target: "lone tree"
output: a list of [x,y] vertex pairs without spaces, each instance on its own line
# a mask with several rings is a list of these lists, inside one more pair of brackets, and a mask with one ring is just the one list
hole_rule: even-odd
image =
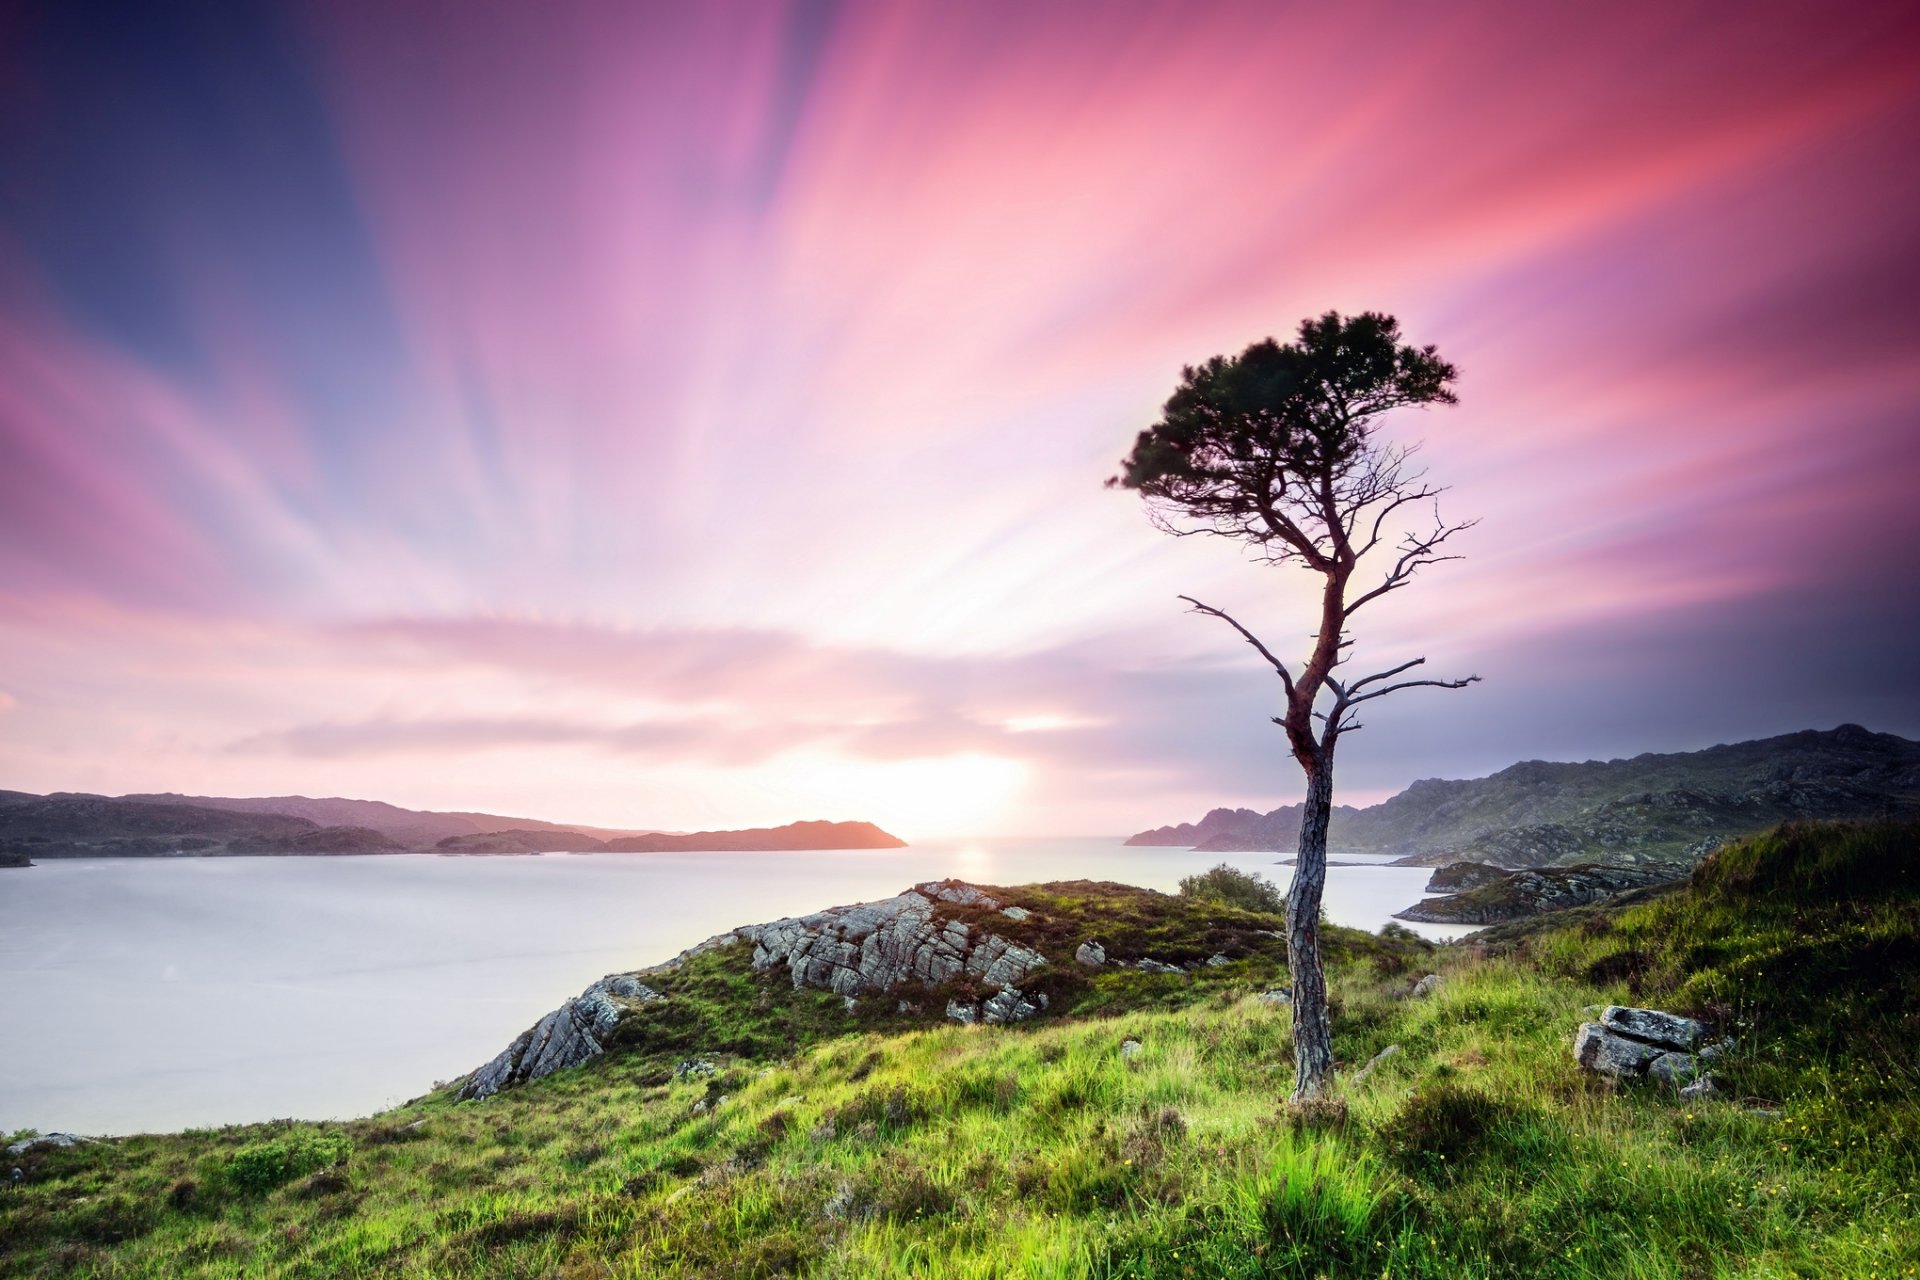
[[[1340,675],[1349,656],[1348,623],[1361,608],[1408,585],[1421,568],[1448,559],[1442,545],[1472,523],[1447,524],[1438,517],[1437,489],[1409,462],[1415,446],[1379,440],[1376,419],[1403,406],[1456,403],[1453,368],[1432,347],[1403,346],[1397,320],[1371,312],[1346,319],[1333,312],[1301,323],[1296,343],[1258,342],[1234,358],[1217,357],[1185,371],[1160,420],[1140,434],[1111,485],[1140,491],[1157,528],[1176,535],[1211,534],[1241,542],[1267,564],[1301,566],[1321,577],[1319,620],[1308,657],[1291,666],[1227,612],[1182,595],[1193,611],[1226,621],[1274,669],[1282,685],[1285,712],[1275,718],[1307,780],[1296,862],[1286,912],[1296,1066],[1295,1103],[1323,1097],[1332,1078],[1331,1038],[1318,933],[1336,747],[1342,734],[1361,727],[1354,713],[1365,703],[1411,687],[1460,688],[1477,680],[1400,679],[1424,657],[1353,679]],[[1395,514],[1415,504],[1432,510],[1426,532],[1401,531]],[[1382,553],[1362,577],[1361,561],[1377,550]]]

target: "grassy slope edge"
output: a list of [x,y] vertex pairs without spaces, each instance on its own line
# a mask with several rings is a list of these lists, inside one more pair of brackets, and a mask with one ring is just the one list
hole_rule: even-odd
[[[452,1104],[444,1093],[346,1126],[272,1125],[134,1138],[27,1157],[27,1181],[0,1196],[0,1275],[683,1276],[1910,1276],[1920,1271],[1920,1074],[1920,825],[1785,828],[1723,849],[1685,884],[1496,930],[1436,952],[1411,937],[1331,930],[1338,1055],[1348,1064],[1402,1046],[1349,1093],[1346,1118],[1300,1129],[1278,1107],[1288,1082],[1287,1017],[1252,994],[1283,975],[1257,915],[1100,884],[1006,890],[1049,956],[1078,935],[1103,937],[1112,953],[1199,958],[1233,938],[1239,958],[1185,977],[1106,971],[1056,975],[1055,1016],[1018,1028],[938,1026],[889,1002],[864,1001],[850,1024],[834,998],[794,992],[778,975],[752,975],[735,953],[714,952],[676,980],[681,1011],[625,1051],[479,1104]],[[1649,1003],[1711,1017],[1739,1037],[1720,1100],[1687,1105],[1651,1086],[1612,1089],[1574,1067],[1567,1047],[1585,1004]],[[670,1059],[696,1051],[715,1059],[713,1078],[674,1079]],[[1448,977],[1434,996],[1408,999],[1410,981],[1431,966]]]

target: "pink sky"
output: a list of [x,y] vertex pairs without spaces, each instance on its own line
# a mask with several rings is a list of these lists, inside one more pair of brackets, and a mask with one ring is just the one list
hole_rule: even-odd
[[905,835],[1127,832],[1230,802],[1272,807],[1300,789],[1268,715],[1276,690],[1225,629],[1179,611],[1182,591],[1233,609],[1284,648],[1310,624],[1300,580],[1246,563],[1227,544],[1166,539],[1103,480],[1188,364],[1333,310],[1386,310],[1461,367],[1461,406],[1388,423],[1425,447],[1451,516],[1479,516],[1466,553],[1361,629],[1361,662],[1427,654],[1436,672],[1484,675],[1469,692],[1404,695],[1342,749],[1347,800],[1514,762],[1679,749],[1844,721],[1920,733],[1914,664],[1920,380],[1920,23],[1909,6],[1172,5],[515,5],[317,5],[231,18],[189,7],[103,32],[48,7],[1,20],[0,243],[0,788],[334,794],[615,825],[744,826],[806,817],[871,818]]

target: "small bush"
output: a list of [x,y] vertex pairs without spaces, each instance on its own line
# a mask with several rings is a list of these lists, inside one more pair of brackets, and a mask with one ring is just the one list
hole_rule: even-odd
[[293,1131],[282,1137],[244,1146],[229,1159],[226,1171],[227,1181],[238,1190],[252,1194],[263,1194],[306,1174],[346,1163],[353,1146],[345,1134],[335,1131]]
[[1183,878],[1179,883],[1179,894],[1190,898],[1216,902],[1248,911],[1272,914],[1285,914],[1285,901],[1278,888],[1261,875],[1242,871],[1223,863],[1203,873]]
[[1384,1152],[1393,1163],[1408,1173],[1449,1177],[1490,1148],[1502,1145],[1500,1130],[1517,1116],[1512,1106],[1462,1084],[1443,1082],[1419,1090],[1378,1133]]

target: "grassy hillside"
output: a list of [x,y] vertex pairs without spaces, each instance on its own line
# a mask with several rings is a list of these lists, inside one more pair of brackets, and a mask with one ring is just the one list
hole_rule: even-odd
[[[117,1141],[19,1158],[26,1181],[0,1196],[0,1275],[72,1275],[1465,1277],[1915,1276],[1920,1265],[1920,827],[1784,829],[1721,851],[1686,884],[1433,948],[1395,930],[1383,938],[1332,930],[1337,1054],[1349,1065],[1401,1046],[1347,1092],[1345,1113],[1297,1124],[1279,1103],[1290,1080],[1286,1011],[1256,997],[1281,974],[1271,949],[1182,976],[1099,970],[1056,987],[1055,1015],[1013,1028],[940,1026],[869,1000],[849,1018],[835,998],[750,972],[731,950],[700,956],[674,994],[683,1012],[625,1051],[481,1102],[454,1104],[446,1091],[373,1119],[336,1126],[268,1125]],[[1612,1088],[1574,1066],[1568,1045],[1587,1004],[1647,1003],[1712,1018],[1739,1038],[1717,1099],[1686,1104],[1654,1085]],[[1052,921],[1081,910],[1154,952],[1205,949],[1223,930],[1244,939],[1263,918],[1220,906],[1093,885],[1006,893]],[[1446,976],[1435,995],[1410,998],[1412,980],[1433,968]],[[711,1076],[672,1070],[695,1053],[714,1064]]]

